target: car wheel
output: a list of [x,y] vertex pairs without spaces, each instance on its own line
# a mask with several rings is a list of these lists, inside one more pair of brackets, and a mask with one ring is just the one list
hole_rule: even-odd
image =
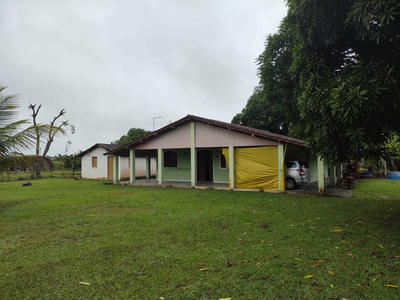
[[296,187],[296,183],[294,179],[292,178],[286,178],[285,182],[285,186],[287,190],[291,190],[295,188]]

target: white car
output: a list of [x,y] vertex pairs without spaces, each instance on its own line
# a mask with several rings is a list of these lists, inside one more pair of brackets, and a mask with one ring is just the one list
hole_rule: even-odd
[[303,160],[291,160],[285,162],[285,186],[287,190],[291,190],[297,187],[305,184],[310,181],[309,171],[307,162]]

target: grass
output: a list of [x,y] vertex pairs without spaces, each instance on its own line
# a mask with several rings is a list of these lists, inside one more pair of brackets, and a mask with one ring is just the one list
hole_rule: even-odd
[[154,188],[105,185],[97,181],[50,178],[32,181],[32,186],[23,188],[21,182],[0,183],[0,299],[161,299],[218,299],[222,298],[245,299],[400,299],[400,181],[380,180],[364,180],[355,190],[353,199],[323,198],[317,196],[166,188]]

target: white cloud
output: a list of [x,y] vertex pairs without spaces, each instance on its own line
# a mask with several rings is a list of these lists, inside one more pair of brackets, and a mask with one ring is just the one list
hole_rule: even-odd
[[[272,0],[180,1],[138,1],[54,1],[50,0],[34,1],[24,1],[2,0],[2,9],[0,13],[0,33],[5,46],[0,48],[0,84],[8,86],[7,93],[18,93],[24,109],[20,117],[29,117],[28,103],[43,104],[40,121],[48,122],[64,107],[67,112],[66,119],[76,126],[76,133],[69,137],[73,142],[69,153],[85,149],[97,142],[109,142],[116,139],[133,127],[137,127],[152,130],[154,116],[163,116],[155,121],[157,129],[190,113],[229,122],[235,114],[242,110],[257,83],[255,59],[263,52],[266,36],[275,32],[286,11],[285,2]],[[50,151],[52,155],[64,152],[67,138],[59,138]]]

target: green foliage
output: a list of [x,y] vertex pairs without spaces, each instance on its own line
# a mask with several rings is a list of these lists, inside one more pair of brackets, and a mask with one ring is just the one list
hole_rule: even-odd
[[376,157],[382,154],[386,142],[392,132],[400,132],[400,123],[398,119],[400,112],[400,2],[396,0],[381,1],[375,0],[335,0],[331,1],[309,0],[288,0],[288,14],[282,22],[278,33],[268,37],[265,50],[258,60],[259,65],[260,85],[250,98],[242,113],[235,116],[233,122],[286,134],[294,135],[304,139],[313,151],[330,163],[340,163],[367,157]]
[[396,134],[391,133],[390,137],[386,143],[386,151],[385,158],[387,161],[389,170],[400,170],[400,137]]
[[380,155],[391,131],[400,131],[400,123],[397,118],[400,112],[399,100],[400,64],[400,25],[399,20],[400,6],[398,0],[386,1],[376,1],[368,0],[360,1],[350,0],[322,1],[288,0],[289,10],[295,16],[293,26],[298,36],[298,42],[291,71],[300,76],[300,80],[296,90],[296,95],[304,126],[304,136],[308,144],[328,162],[344,162],[356,158]]
[[15,95],[4,95],[3,91],[5,90],[5,87],[0,87],[0,160],[3,157],[8,156],[15,152],[19,152],[20,150],[29,148],[34,145],[34,127],[29,127],[21,131],[21,126],[28,124],[28,120],[14,120],[16,115],[17,115],[19,106],[18,101]]
[[243,299],[399,299],[400,289],[385,287],[389,285],[399,286],[400,276],[398,270],[400,250],[398,241],[400,206],[400,181],[380,180],[364,180],[355,187],[353,198],[333,199],[316,196],[167,188],[154,188],[107,185],[97,181],[65,179],[45,179],[33,181],[31,187],[22,187],[21,182],[0,183],[0,229],[1,261],[0,292],[2,299],[136,299],[218,299],[222,298]]
[[123,145],[135,140],[151,132],[140,128],[131,128],[126,135],[121,136],[120,139],[117,140],[111,143],[112,144],[119,145]]

